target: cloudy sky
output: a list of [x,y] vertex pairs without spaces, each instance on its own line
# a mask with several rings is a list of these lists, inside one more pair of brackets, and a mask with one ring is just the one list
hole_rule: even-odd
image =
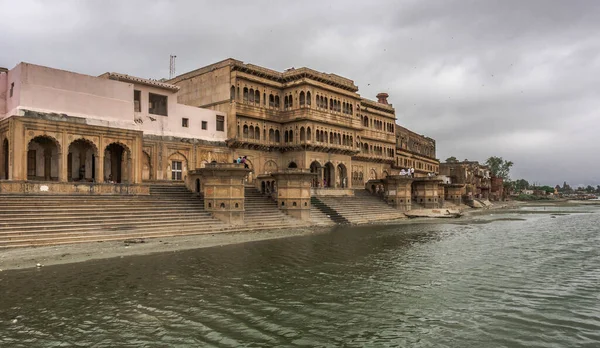
[[110,70],[150,78],[168,77],[170,53],[177,55],[177,72],[182,73],[230,57],[278,70],[303,66],[351,78],[359,86],[361,95],[374,99],[377,92],[387,92],[396,110],[398,123],[437,140],[439,159],[450,157],[483,161],[490,156],[501,156],[514,162],[512,177],[543,183],[600,184],[600,1],[554,0],[470,0],[274,1],[155,1],[151,0],[103,1],[62,1],[0,0],[3,13],[0,23],[0,66],[12,67],[22,61],[96,75]]

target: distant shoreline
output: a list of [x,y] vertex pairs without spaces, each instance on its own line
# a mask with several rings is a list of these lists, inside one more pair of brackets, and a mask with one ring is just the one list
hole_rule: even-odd
[[[48,266],[122,257],[189,250],[244,243],[257,241],[327,233],[340,226],[314,226],[304,228],[267,230],[263,231],[230,232],[203,234],[184,236],[175,236],[166,238],[144,239],[142,243],[133,243],[127,244],[123,241],[89,242],[74,244],[17,248],[12,248],[0,250],[0,271],[36,268],[38,263],[43,267]],[[458,221],[467,223],[478,216],[496,213],[503,210],[509,210],[525,205],[535,206],[544,205],[573,206],[581,203],[561,202],[534,202],[528,203],[509,201],[511,202],[500,202],[487,209],[469,209],[464,212],[464,216],[458,219],[423,218],[396,220],[375,223],[372,225],[438,224],[450,223]]]

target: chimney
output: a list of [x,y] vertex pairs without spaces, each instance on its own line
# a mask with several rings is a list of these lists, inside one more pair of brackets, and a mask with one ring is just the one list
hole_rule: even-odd
[[387,99],[390,96],[386,93],[378,93],[376,97],[378,98],[378,103],[385,104],[385,105],[389,105]]

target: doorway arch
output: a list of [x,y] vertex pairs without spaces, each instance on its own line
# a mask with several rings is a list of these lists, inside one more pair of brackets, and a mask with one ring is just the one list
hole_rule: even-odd
[[340,163],[337,167],[337,172],[338,182],[336,182],[336,187],[337,187],[339,183],[339,187],[343,188],[347,188],[348,186],[347,169],[345,165]]
[[298,168],[297,164],[293,161],[289,163],[288,168]]
[[98,169],[97,160],[98,151],[96,146],[92,141],[81,138],[71,142],[68,149],[67,178],[68,181],[90,181],[88,180],[97,181],[97,175],[96,170]]
[[324,178],[323,186],[326,187],[334,187],[335,181],[335,169],[334,165],[330,162],[327,162],[324,167],[323,174],[323,180]]
[[127,146],[117,142],[107,145],[104,151],[104,176],[105,182],[112,183],[131,183],[130,174],[131,176],[131,153]]
[[58,181],[59,177],[59,155],[60,151],[58,142],[53,138],[46,136],[36,136],[28,143],[27,160],[27,180],[35,180]]
[[316,177],[312,179],[312,187],[321,187],[323,184],[323,173],[321,164],[317,161],[313,161],[310,166],[310,172],[317,175],[316,176]]

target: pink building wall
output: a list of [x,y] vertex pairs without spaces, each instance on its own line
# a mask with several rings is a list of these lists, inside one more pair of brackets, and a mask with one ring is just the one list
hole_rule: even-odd
[[[49,113],[65,114],[69,116],[85,118],[88,125],[94,125],[128,129],[141,130],[146,134],[202,139],[212,141],[224,141],[227,137],[226,131],[216,131],[216,114],[226,116],[220,112],[183,105],[177,103],[177,92],[156,86],[151,86],[141,83],[132,83],[101,77],[97,77],[46,67],[25,63],[20,63],[6,74],[0,74],[0,96],[7,95],[0,103],[0,118],[23,115],[25,110]],[[157,115],[148,113],[149,93],[167,96],[167,116]],[[140,112],[134,112],[134,90],[139,90],[141,94]],[[12,97],[8,97],[8,89],[11,83],[15,83]],[[188,118],[188,127],[182,127],[182,118]],[[201,128],[202,120],[208,122],[206,131]]]
[[[140,112],[135,112],[134,117],[141,130],[146,134],[177,137],[224,141],[227,138],[226,131],[220,132],[216,132],[216,118],[217,114],[224,115],[213,110],[194,107],[177,103],[177,92],[173,92],[165,89],[143,85],[135,84],[134,89],[140,91],[141,95]],[[149,113],[149,93],[167,96],[167,116],[152,114]],[[182,127],[182,118],[188,118],[188,127]],[[207,130],[202,130],[201,125],[203,120],[207,122]],[[228,126],[225,123],[225,131]]]
[[98,78],[91,76],[60,70],[25,63],[21,63],[22,70],[21,75],[21,94],[19,104],[20,108],[36,111],[62,113],[72,116],[109,121],[133,122],[132,114],[133,104],[133,85],[125,83]]

